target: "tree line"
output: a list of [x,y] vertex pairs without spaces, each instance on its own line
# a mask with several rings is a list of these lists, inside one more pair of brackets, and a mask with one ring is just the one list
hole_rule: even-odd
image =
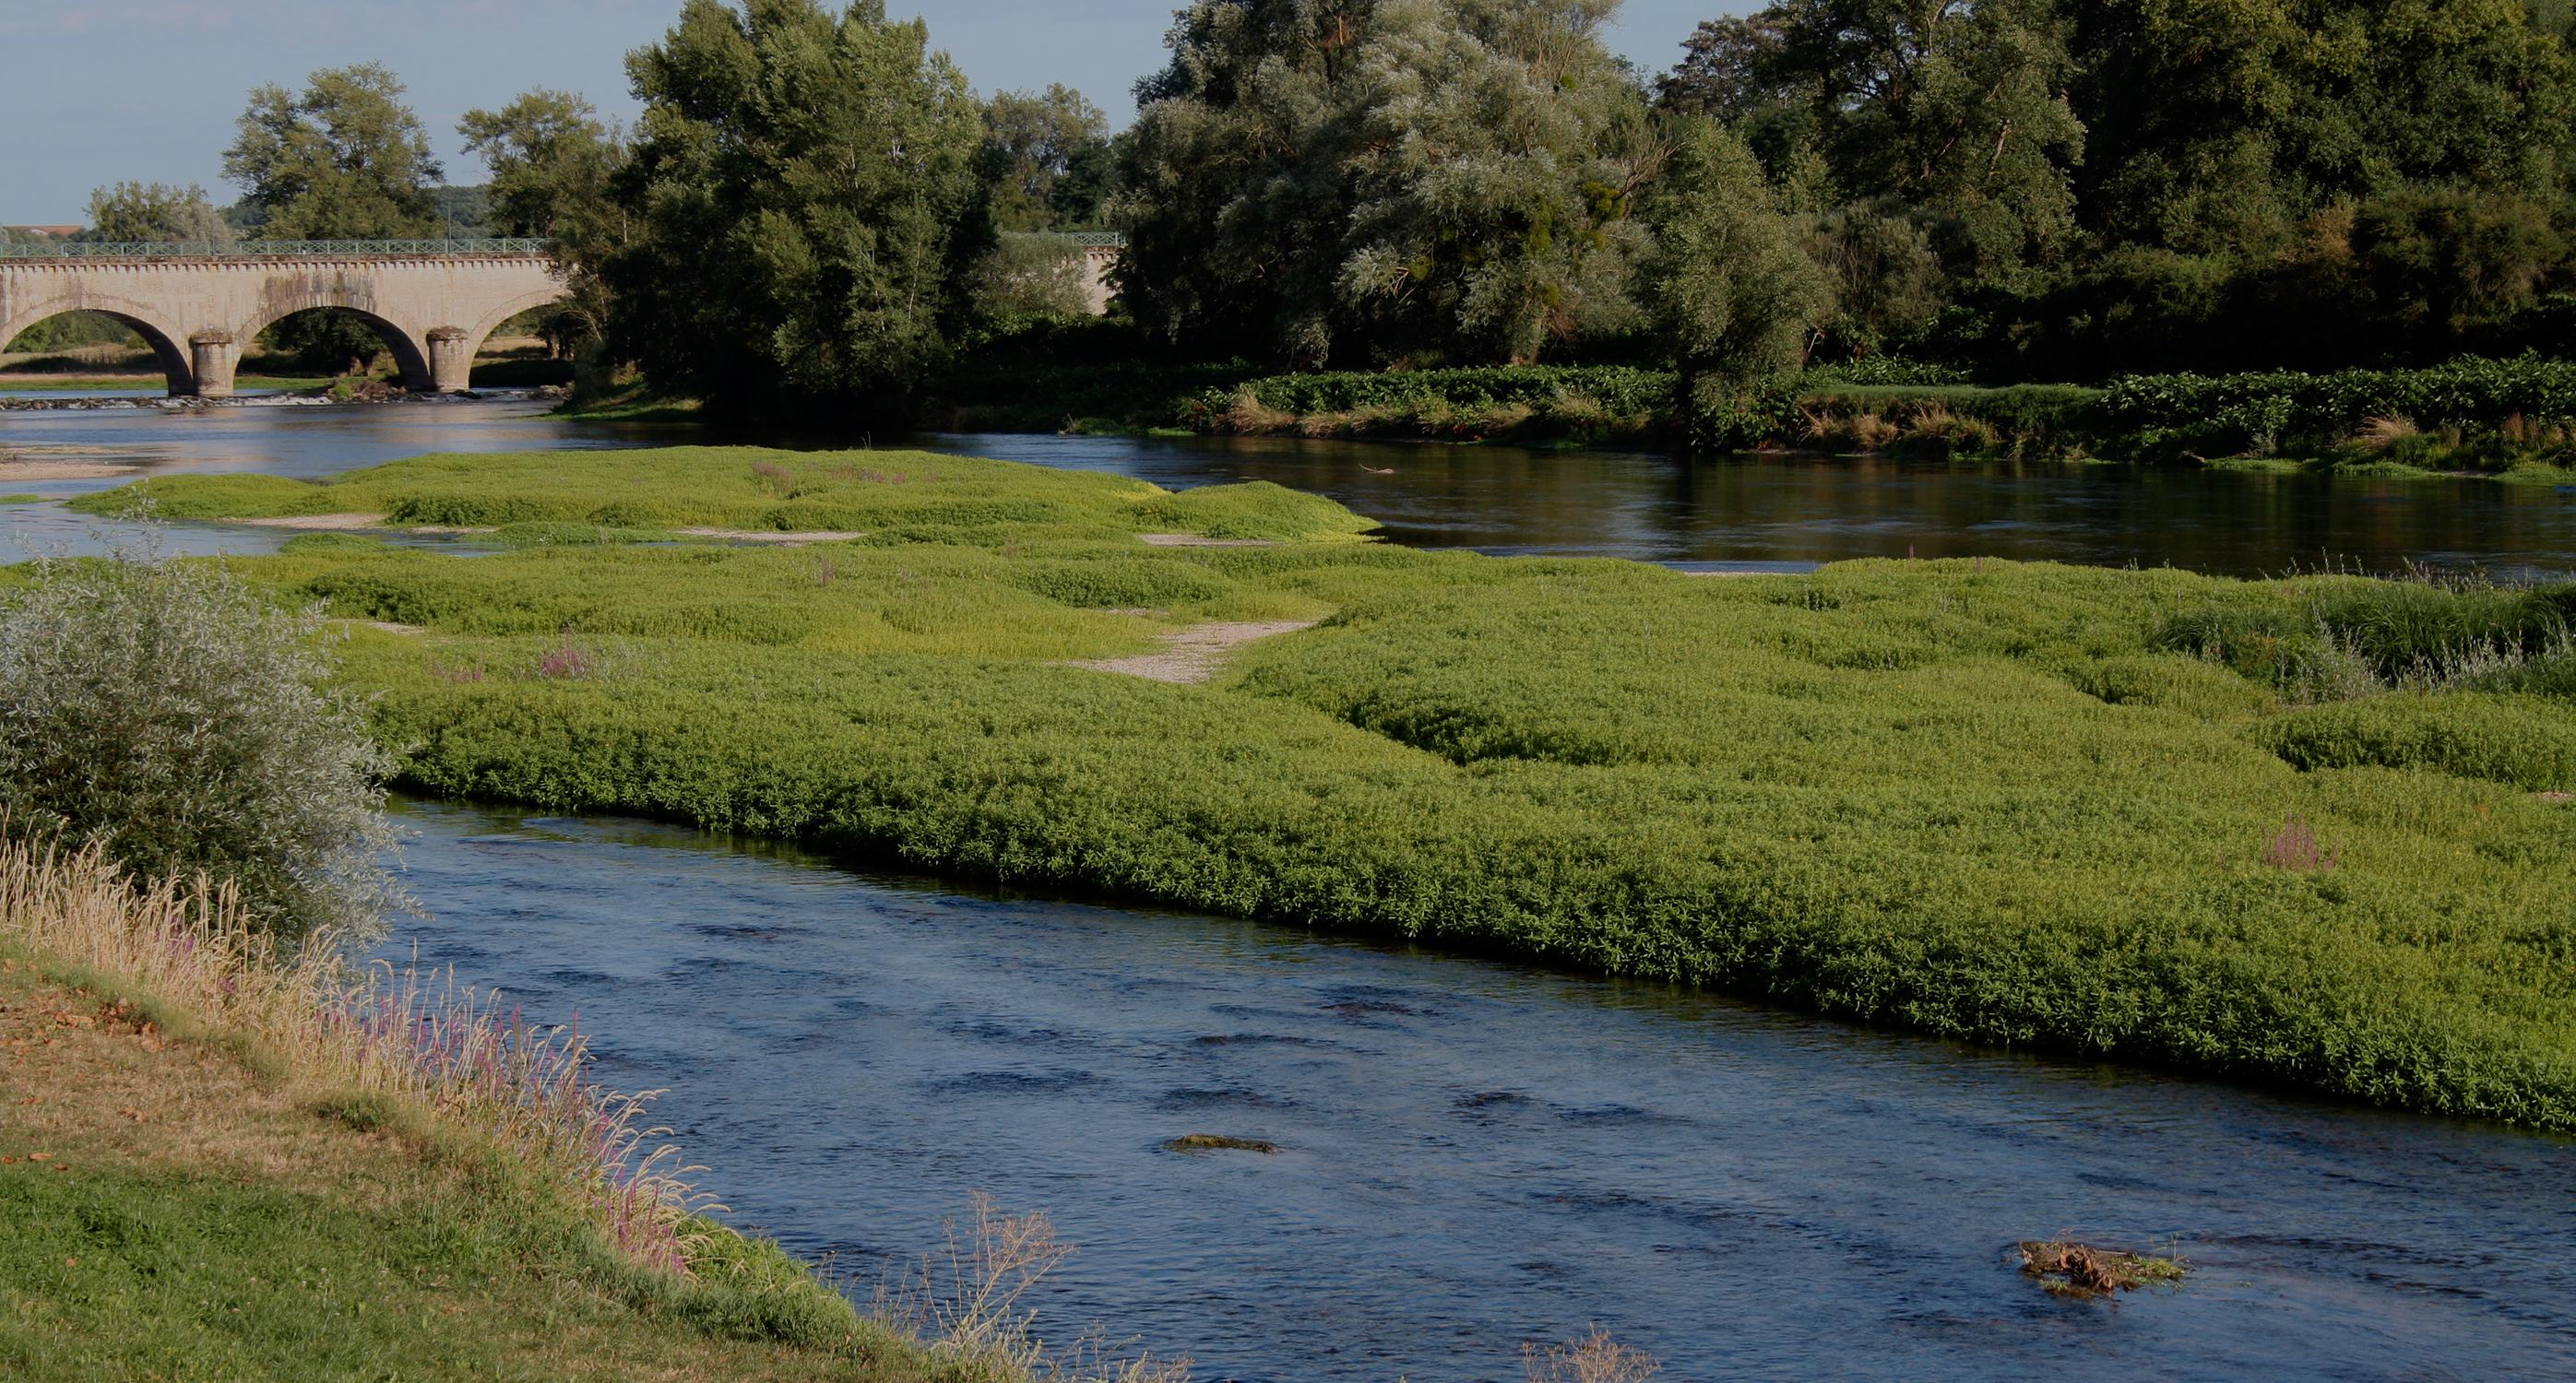
[[[686,0],[668,33],[627,60],[641,119],[621,130],[576,96],[542,90],[465,118],[460,133],[491,174],[478,211],[492,232],[551,238],[578,288],[569,319],[603,359],[636,363],[657,388],[730,404],[899,405],[962,349],[1077,308],[1057,252],[1014,233],[1105,228],[1124,233],[1119,326],[1141,349],[1307,370],[1622,359],[1676,362],[1710,409],[1785,371],[1885,357],[1935,362],[1991,379],[2093,379],[2126,372],[2422,363],[2465,352],[2561,351],[2576,317],[2569,0],[1804,0],[1702,23],[1668,72],[1643,73],[1603,42],[1618,0],[1194,0],[1179,11],[1126,132],[1068,88],[978,98],[920,21],[889,21],[879,0]],[[361,66],[254,93],[224,167],[244,196],[230,223],[272,236],[397,237],[438,234],[440,168],[392,73]],[[103,188],[92,214],[102,236],[203,239],[227,228],[197,190]]]

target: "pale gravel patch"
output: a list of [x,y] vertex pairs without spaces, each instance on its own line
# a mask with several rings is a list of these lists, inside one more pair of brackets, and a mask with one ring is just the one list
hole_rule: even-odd
[[426,627],[387,621],[368,620],[356,622],[369,628],[385,632],[402,635],[419,635],[427,632]]
[[788,532],[741,530],[701,527],[687,527],[674,530],[682,535],[738,542],[796,546],[816,543],[852,541],[865,536],[863,532],[827,531]]
[[1159,547],[1240,547],[1263,548],[1279,545],[1270,540],[1221,539],[1192,534],[1149,533],[1137,535],[1144,544]]
[[313,531],[348,531],[381,526],[385,517],[381,513],[351,513],[263,518],[239,518],[220,521],[246,526]]
[[1311,628],[1320,623],[1319,619],[1206,623],[1164,634],[1160,648],[1150,653],[1115,659],[1073,661],[1061,665],[1175,684],[1197,684],[1213,678],[1224,655],[1257,640]]
[[0,459],[0,483],[109,479],[124,477],[135,473],[138,467],[102,464],[94,462],[53,460],[31,460],[15,457]]

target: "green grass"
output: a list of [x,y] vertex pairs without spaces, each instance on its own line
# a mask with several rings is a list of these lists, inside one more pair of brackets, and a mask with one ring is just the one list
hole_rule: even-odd
[[[2576,789],[2562,633],[2576,594],[2478,592],[2330,577],[2248,583],[2181,574],[1957,561],[1843,563],[1810,576],[1709,580],[1630,563],[1423,553],[1347,541],[1157,550],[1132,538],[1163,523],[1344,538],[1363,526],[1256,489],[1153,500],[1127,481],[938,459],[951,504],[998,504],[989,522],[887,526],[863,542],[797,550],[561,545],[469,559],[400,549],[311,551],[240,562],[241,570],[347,618],[425,626],[424,636],[354,631],[344,661],[421,790],[651,815],[791,838],[948,874],[1060,887],[1730,990],[1825,1014],[2016,1047],[2152,1063],[2407,1108],[2576,1128],[2576,813],[2539,794]],[[724,478],[750,454],[684,451],[407,462],[343,482],[450,514],[589,503],[628,488],[657,504],[761,505]],[[1215,685],[1175,687],[1054,664],[1139,651],[1177,623],[1326,615],[1322,627],[1252,646]],[[2311,824],[2334,858],[2327,870],[2266,862],[2293,821]],[[165,494],[287,500],[298,492],[212,477]],[[797,456],[798,475],[932,461]]]
[[1122,541],[1140,532],[1176,532],[1240,541],[1353,537],[1373,527],[1329,502],[1259,481],[1176,493],[1133,479],[915,452],[805,453],[744,448],[686,448],[657,452],[640,465],[609,451],[567,451],[505,456],[428,456],[363,470],[318,483],[255,475],[191,475],[160,478],[73,501],[80,512],[115,515],[142,510],[170,519],[277,518],[342,513],[381,514],[390,525],[496,526],[545,524],[624,529],[707,527],[768,532],[864,531],[889,541],[919,538],[994,539],[1071,534]]
[[21,493],[0,495],[0,504],[26,504],[50,502],[51,497],[32,494]]
[[105,1020],[99,995],[43,979],[20,952],[0,977],[13,1058],[0,1072],[0,1221],[1,1376],[66,1380],[452,1379],[693,1377],[904,1380],[946,1377],[909,1338],[862,1316],[774,1245],[701,1223],[707,1246],[690,1279],[643,1271],[614,1256],[591,1218],[464,1131],[421,1122],[379,1099],[298,1092],[256,1072],[221,1043],[157,1039]]

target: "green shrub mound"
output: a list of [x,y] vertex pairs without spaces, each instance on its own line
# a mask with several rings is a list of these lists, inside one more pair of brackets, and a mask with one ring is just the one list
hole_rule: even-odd
[[1172,493],[1146,482],[1103,474],[914,452],[800,452],[700,446],[656,452],[649,467],[619,459],[632,453],[579,451],[492,455],[432,455],[361,470],[316,483],[262,476],[185,475],[155,478],[74,501],[81,513],[207,520],[376,514],[392,525],[498,528],[504,541],[563,542],[589,527],[601,539],[651,540],[685,527],[787,533],[919,529],[981,534],[1022,526],[1051,531],[1078,525],[1120,535],[1160,531],[1269,540],[1357,537],[1374,526],[1333,504],[1258,481]]
[[2284,453],[2316,456],[2338,449],[2373,419],[2400,419],[2419,427],[2487,432],[2576,419],[2576,363],[2530,355],[2507,360],[2467,358],[2416,370],[2348,370],[2321,374],[2287,371],[2216,376],[2181,374],[2130,377],[2116,381],[2099,407],[2102,431],[2125,452],[2146,460]]
[[[241,564],[282,592],[427,633],[353,632],[343,664],[421,790],[668,817],[1023,887],[1061,887],[1731,990],[1815,1011],[1955,1037],[2243,1077],[2388,1105],[2576,1128],[2576,856],[2564,849],[2570,809],[2533,790],[2562,784],[2569,700],[2474,679],[2547,662],[2546,617],[2570,592],[2494,592],[2328,577],[2262,582],[2004,563],[1860,561],[1805,576],[1713,580],[1620,561],[1486,558],[1336,541],[1157,549],[1079,522],[792,550],[692,546],[545,547],[484,556],[291,554]],[[1172,685],[1059,664],[1143,652],[1175,625],[1323,616],[1320,627],[1249,645],[1212,684]],[[2286,678],[2262,641],[2320,628],[2347,676]],[[2490,652],[2444,664],[2450,681],[2414,681],[2412,651],[2466,637]],[[2301,822],[2329,844],[2315,860],[2282,843]],[[2540,650],[2513,663],[2497,651],[2508,633]]]
[[2264,738],[2284,760],[2301,768],[2322,769],[2366,765],[2427,769],[2458,777],[2490,780],[2540,792],[2576,792],[2576,710],[2563,700],[2463,692],[2448,696],[2403,694],[2303,709],[2268,726]]

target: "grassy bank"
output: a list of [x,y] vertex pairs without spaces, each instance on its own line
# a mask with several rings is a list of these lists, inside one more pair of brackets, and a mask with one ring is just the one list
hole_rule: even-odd
[[[709,450],[425,459],[319,486],[243,477],[173,477],[142,488],[175,515],[367,510],[423,522],[836,528],[865,535],[819,548],[594,545],[460,559],[328,534],[240,570],[343,617],[418,630],[353,629],[345,665],[423,790],[653,815],[799,839],[930,870],[1120,896],[1733,990],[1832,1015],[2048,1051],[2129,1059],[2410,1108],[2576,1128],[2576,861],[2564,847],[2576,774],[2576,590],[2495,591],[2324,577],[2262,582],[1977,561],[1844,563],[1810,576],[1711,580],[1629,563],[1439,555],[1348,541],[1360,523],[1325,502],[1253,485],[1167,496],[1132,481],[938,457]],[[1214,684],[1174,686],[1061,663],[1135,655],[1211,622],[1321,620],[1321,627],[1251,645]],[[1188,533],[1262,546],[1153,546],[1146,533]]]
[[[94,856],[51,856],[0,843],[0,1210],[11,1229],[0,1255],[0,1374],[47,1379],[681,1377],[930,1379],[964,1377],[907,1334],[866,1318],[776,1248],[697,1217],[648,1169],[626,1105],[579,1088],[579,1050],[507,1028],[498,1015],[383,986],[349,991],[328,967],[264,959],[222,897],[168,887],[139,891]],[[603,1119],[627,1170],[582,1150]]]

